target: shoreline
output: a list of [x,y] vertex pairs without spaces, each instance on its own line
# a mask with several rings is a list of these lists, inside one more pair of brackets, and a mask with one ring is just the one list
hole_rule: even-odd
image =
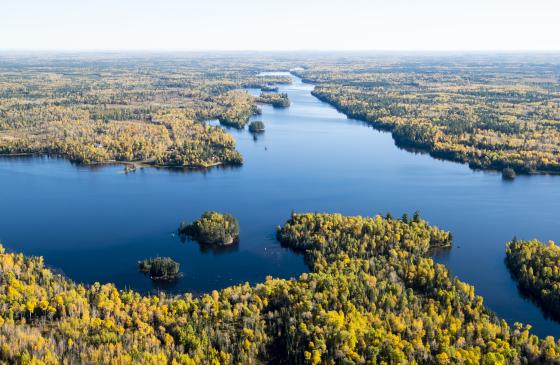
[[158,164],[154,163],[149,160],[141,160],[135,161],[125,160],[121,161],[117,160],[99,161],[87,163],[75,161],[63,155],[56,155],[45,153],[22,153],[4,154],[0,153],[0,158],[5,158],[7,159],[21,157],[27,157],[31,158],[38,157],[42,157],[55,158],[65,160],[77,165],[87,167],[99,167],[113,165],[122,165],[126,167],[131,165],[135,168],[150,167],[156,168],[177,169],[183,169],[202,170],[220,166],[236,167],[242,165],[242,163],[230,163],[220,162],[204,165],[188,165],[182,166],[178,165]]
[[[401,138],[394,133],[394,126],[374,121],[372,121],[358,115],[354,115],[340,107],[326,98],[317,95],[314,90],[310,93],[319,100],[329,105],[339,112],[345,115],[347,118],[356,120],[367,124],[376,130],[390,133],[394,141],[396,147],[400,148],[412,153],[428,154],[431,157],[439,160],[453,162],[466,165],[473,171],[493,172],[501,174],[504,168],[513,168],[517,176],[560,176],[560,170],[545,170],[539,169],[532,171],[528,171],[523,169],[519,169],[506,165],[491,167],[483,167],[477,166],[471,161],[454,156],[453,151],[439,151],[421,144],[416,144]],[[303,82],[312,85],[316,88],[316,84],[297,75],[294,75],[301,78]]]

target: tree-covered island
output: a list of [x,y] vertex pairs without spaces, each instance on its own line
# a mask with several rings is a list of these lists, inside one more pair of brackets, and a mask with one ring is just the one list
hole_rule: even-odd
[[269,104],[276,108],[286,108],[290,106],[290,101],[288,95],[285,93],[261,93],[259,97],[257,98],[257,102]]
[[265,124],[261,121],[252,121],[249,125],[249,131],[252,133],[260,133],[265,131]]
[[180,270],[180,264],[172,259],[168,257],[156,257],[142,260],[138,262],[138,269],[142,272],[148,275],[152,280],[157,281],[169,281],[178,279],[181,275]]
[[212,211],[207,211],[198,219],[190,223],[182,222],[178,231],[180,235],[186,236],[203,244],[212,245],[229,245],[234,243],[238,240],[239,234],[239,224],[236,218],[229,214],[224,214]]

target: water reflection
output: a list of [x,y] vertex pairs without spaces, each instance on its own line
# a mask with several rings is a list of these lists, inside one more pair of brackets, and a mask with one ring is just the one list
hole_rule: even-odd
[[186,235],[181,235],[178,236],[181,243],[186,244],[198,245],[200,253],[206,254],[211,253],[215,255],[220,255],[239,251],[239,239],[237,238],[233,243],[225,245],[217,245],[200,243],[196,241],[191,239]]

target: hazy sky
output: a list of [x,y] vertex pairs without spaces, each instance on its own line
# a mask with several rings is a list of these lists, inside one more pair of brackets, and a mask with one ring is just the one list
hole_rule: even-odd
[[560,50],[560,0],[319,0],[101,0],[0,0],[0,49],[161,50],[441,50]]

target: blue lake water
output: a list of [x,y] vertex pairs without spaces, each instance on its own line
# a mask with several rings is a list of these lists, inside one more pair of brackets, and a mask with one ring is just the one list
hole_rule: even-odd
[[[0,240],[9,250],[43,256],[47,264],[79,282],[113,282],[120,287],[146,291],[164,289],[174,292],[203,292],[245,282],[253,283],[264,280],[265,276],[294,277],[307,270],[302,256],[281,247],[275,240],[275,227],[285,222],[292,210],[300,212],[338,212],[349,215],[372,215],[389,212],[396,216],[420,210],[425,220],[454,233],[455,245],[451,250],[434,255],[463,281],[473,284],[490,308],[511,323],[518,321],[531,324],[536,334],[560,336],[560,325],[545,316],[537,306],[520,295],[504,264],[504,244],[515,235],[522,239],[560,240],[559,226],[560,176],[520,176],[514,182],[503,181],[499,173],[473,171],[465,165],[433,159],[427,155],[410,153],[396,147],[389,133],[374,130],[365,123],[347,118],[310,94],[313,87],[295,78],[292,85],[280,87],[280,91],[289,93],[291,108],[281,109],[263,106],[263,115],[256,118],[265,122],[267,131],[255,140],[249,132],[230,129],[246,162],[240,168],[215,168],[208,171],[183,172],[148,168],[124,175],[122,166],[108,166],[94,169],[51,158],[0,158]],[[239,219],[241,226],[240,244],[227,251],[201,251],[198,243],[182,242],[174,233],[181,221],[196,219],[205,209],[232,213]],[[180,262],[184,277],[175,283],[157,287],[137,270],[136,261],[156,255],[169,256]]]

